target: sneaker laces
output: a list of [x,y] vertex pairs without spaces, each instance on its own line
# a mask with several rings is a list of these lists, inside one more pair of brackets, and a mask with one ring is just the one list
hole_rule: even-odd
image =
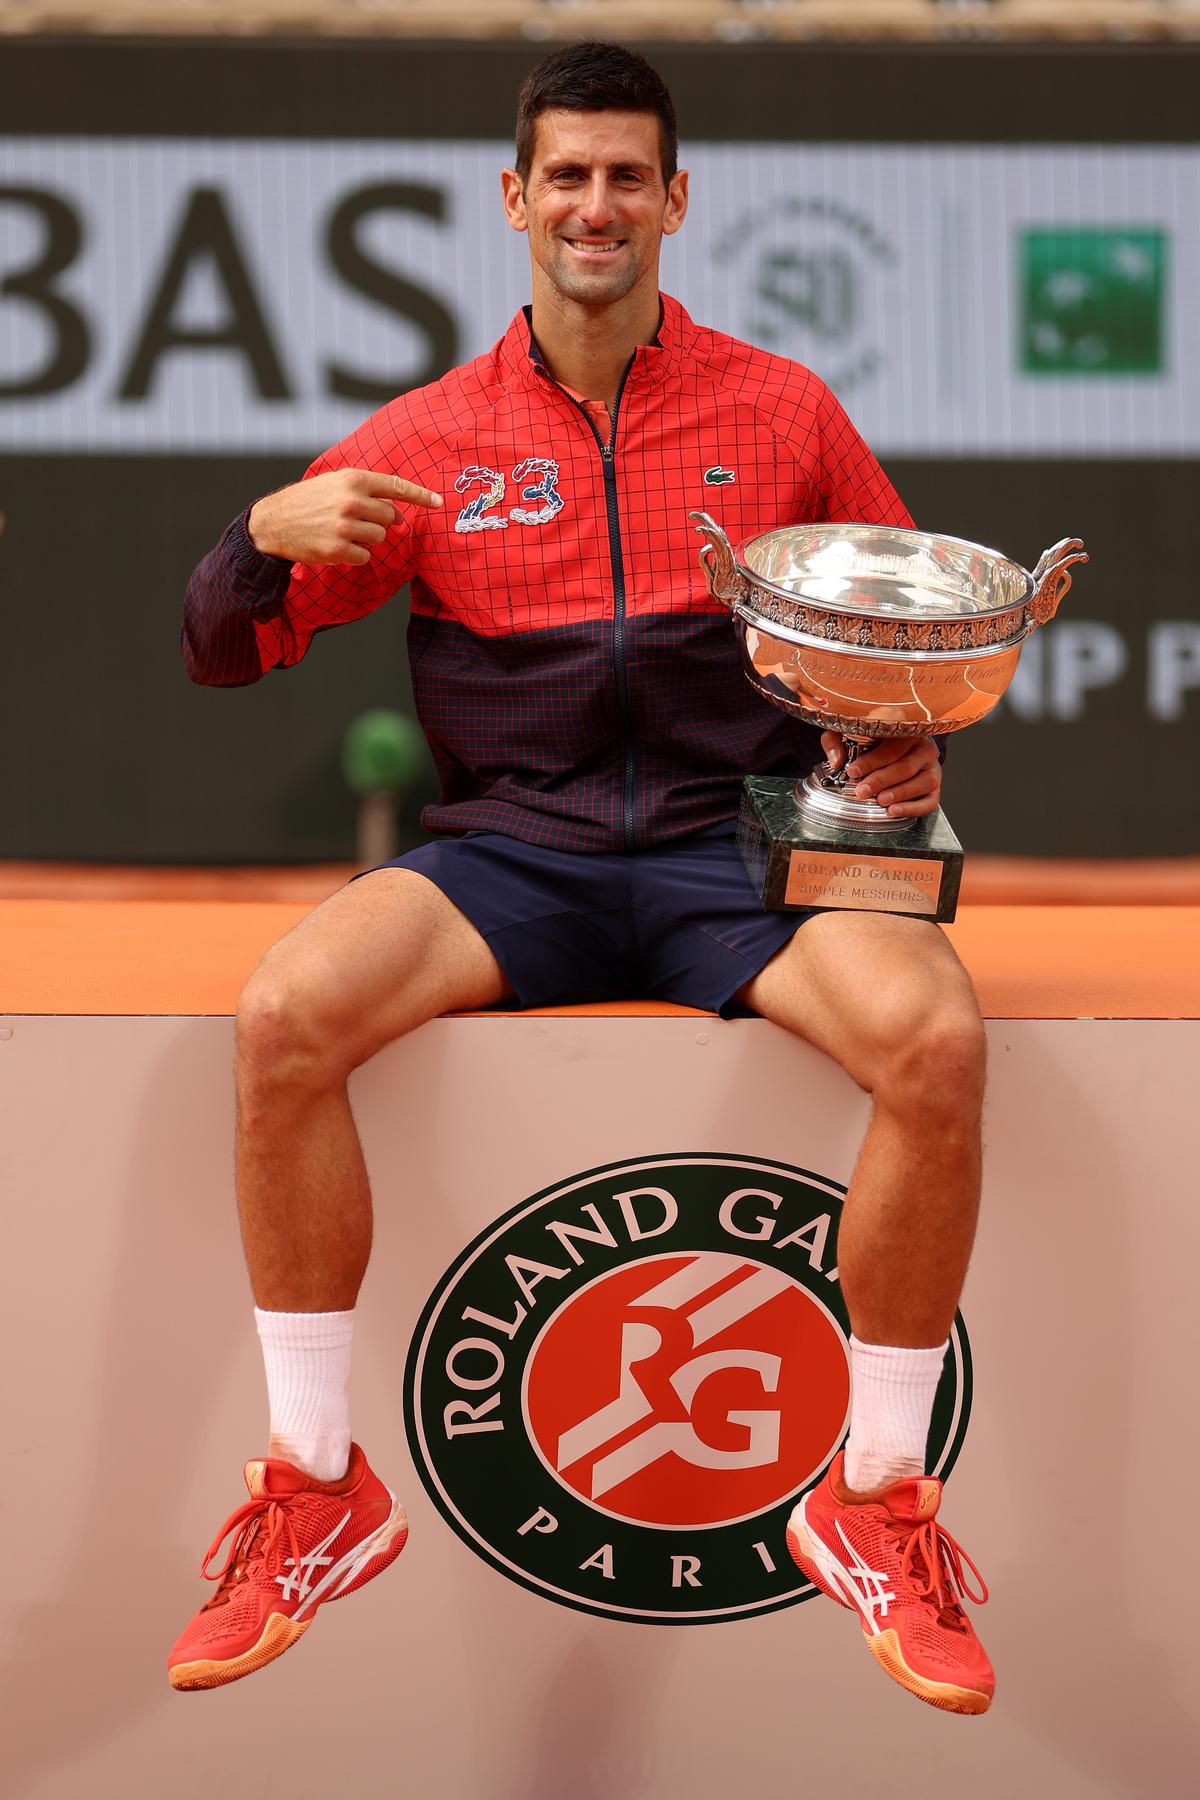
[[[980,1571],[956,1540],[933,1518],[911,1529],[898,1523],[895,1528],[898,1541],[906,1537],[901,1572],[919,1597],[931,1599],[945,1623],[952,1624],[965,1620],[960,1602],[965,1599],[982,1605],[988,1600],[988,1589]],[[978,1583],[978,1592],[971,1587],[964,1568],[964,1563]]]
[[[286,1537],[294,1568],[300,1568],[301,1553],[293,1522],[287,1507],[277,1499],[263,1494],[246,1502],[228,1518],[204,1557],[200,1571],[202,1578],[220,1584],[206,1607],[224,1603],[229,1597],[228,1589],[247,1577],[250,1564],[259,1562],[273,1571],[282,1540]],[[210,1572],[209,1565],[223,1542],[231,1533],[235,1534],[223,1567],[214,1574]],[[305,1496],[288,1496],[290,1505],[304,1504]]]

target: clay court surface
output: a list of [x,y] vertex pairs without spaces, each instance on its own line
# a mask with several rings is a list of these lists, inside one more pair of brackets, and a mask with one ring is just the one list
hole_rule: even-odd
[[[81,881],[76,896],[67,883],[52,896],[0,897],[0,930],[6,951],[0,971],[0,1009],[11,1014],[231,1015],[241,986],[260,955],[351,872],[326,868],[320,872],[276,871],[201,872],[184,880],[178,872],[152,871],[153,880],[115,894],[99,874]],[[947,932],[974,980],[985,1018],[1175,1018],[1200,1016],[1200,903],[1174,905],[965,903]],[[621,1007],[587,1005],[580,1012],[685,1012],[634,999]]]
[[[196,867],[17,861],[0,861],[0,899],[147,900],[268,900],[318,903],[357,872],[359,865],[347,862],[303,865]],[[974,855],[965,861],[961,897],[963,905],[1200,905],[1200,857],[1102,861],[1060,860]]]

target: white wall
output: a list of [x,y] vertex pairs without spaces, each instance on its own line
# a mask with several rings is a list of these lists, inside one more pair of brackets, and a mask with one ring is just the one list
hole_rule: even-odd
[[848,1180],[866,1103],[832,1065],[762,1021],[489,1018],[439,1021],[375,1059],[353,1089],[379,1199],[376,1251],[360,1313],[355,1426],[376,1466],[408,1503],[413,1538],[395,1569],[337,1608],[279,1665],[211,1695],[176,1695],[165,1682],[165,1651],[202,1595],[194,1572],[213,1533],[240,1499],[239,1467],[266,1439],[261,1376],[231,1199],[230,1020],[15,1018],[0,1045],[0,1181],[10,1222],[3,1268],[5,1631],[5,1790],[14,1800],[263,1799],[316,1800],[361,1790],[441,1800],[712,1800],[734,1793],[777,1800],[805,1791],[1005,1800],[1015,1795],[1173,1797],[1194,1791],[1200,1661],[1186,1616],[1197,1461],[1195,1429],[1197,1214],[1189,1128],[1200,1023],[993,1022],[985,1219],[962,1311],[975,1355],[975,1406],[944,1514],[993,1587],[977,1623],[998,1668],[998,1700],[985,1720],[946,1718],[900,1692],[870,1662],[852,1617],[820,1599],[740,1623],[669,1629],[607,1621],[549,1602],[490,1569],[438,1517],[411,1465],[399,1408],[404,1358],[420,1308],[453,1258],[489,1221],[543,1187],[604,1163],[674,1149],[754,1153]]

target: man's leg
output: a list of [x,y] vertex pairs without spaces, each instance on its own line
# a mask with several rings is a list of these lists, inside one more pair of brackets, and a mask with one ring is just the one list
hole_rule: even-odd
[[220,1686],[254,1672],[282,1654],[306,1632],[318,1605],[352,1592],[395,1560],[408,1536],[404,1509],[350,1441],[348,1387],[353,1308],[369,1256],[373,1212],[364,1162],[346,1091],[347,1076],[382,1046],[441,1012],[493,1003],[512,991],[482,937],[436,886],[411,869],[375,871],[334,895],[267,953],[241,995],[237,1026],[237,1173],[239,1210],[267,1371],[272,1426],[267,1459],[246,1464],[249,1501],[232,1514],[209,1557],[229,1535],[233,1540],[213,1594],[177,1639],[167,1659],[170,1682],[182,1690]]
[[991,1667],[959,1603],[968,1594],[962,1554],[935,1522],[941,1485],[924,1475],[925,1446],[935,1392],[974,1237],[980,1185],[980,1121],[985,1065],[984,1033],[972,986],[944,936],[927,923],[888,916],[828,913],[809,921],[741,994],[755,1009],[828,1052],[873,1098],[872,1116],[844,1206],[838,1246],[839,1277],[851,1319],[852,1415],[846,1455],[794,1509],[788,1543],[802,1570],[835,1599],[858,1610],[871,1653],[891,1677],[935,1707],[968,1714],[987,1710],[995,1687]]
[[353,1310],[372,1244],[372,1203],[365,1164],[347,1093],[348,1075],[382,1047],[438,1013],[493,1003],[512,991],[481,935],[434,884],[412,870],[376,871],[341,890],[269,951],[247,983],[238,1008],[236,1172],[240,1220],[267,1370],[273,1426],[268,1451],[327,1481],[343,1474],[349,1452],[348,1381]]
[[388,1043],[441,1013],[493,1004],[512,995],[507,980],[481,935],[435,885],[412,870],[385,869],[368,875],[340,890],[268,951],[246,985],[238,1006],[236,1070],[237,1096],[236,1174],[241,1229],[255,1299],[260,1309],[299,1312],[340,1311],[353,1307],[371,1250],[372,1211],[366,1169],[345,1086],[350,1073]]
[[873,1097],[873,1113],[846,1200],[839,1236],[839,1275],[855,1334],[867,1343],[929,1348],[945,1343],[963,1284],[976,1224],[980,1177],[980,1118],[986,1057],[982,1021],[969,979],[943,934],[927,923],[890,916],[828,912],[808,922],[738,996],[755,1010],[826,1051]]

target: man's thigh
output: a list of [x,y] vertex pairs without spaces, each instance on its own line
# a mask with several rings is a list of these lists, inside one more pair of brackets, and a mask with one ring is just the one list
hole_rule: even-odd
[[491,1005],[513,996],[507,979],[479,931],[433,883],[414,871],[383,868],[351,882],[320,905],[266,953],[248,984],[247,995],[310,1017],[339,1033],[347,1061],[352,1067],[416,1025],[447,1012]]
[[831,1054],[863,1087],[872,1087],[880,1060],[929,1035],[970,1038],[980,1034],[979,1007],[971,981],[945,935],[933,923],[891,915],[829,911],[809,919],[738,996],[744,1004]]

